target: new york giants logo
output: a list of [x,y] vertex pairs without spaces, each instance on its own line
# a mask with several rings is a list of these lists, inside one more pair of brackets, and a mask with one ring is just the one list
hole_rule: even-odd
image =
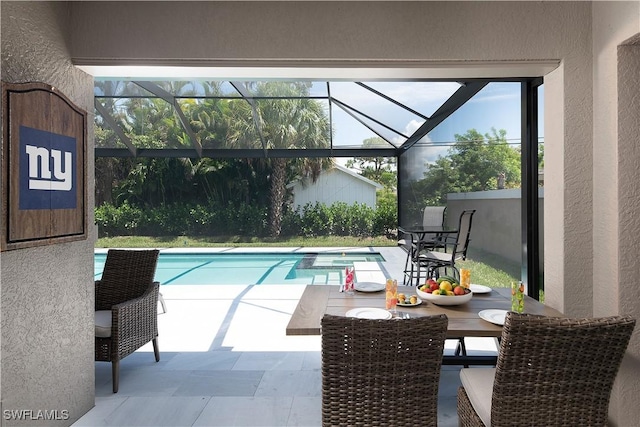
[[[26,145],[25,148],[29,163],[29,189],[34,190],[70,191],[72,187],[72,171],[71,167],[72,157],[72,153],[53,149],[49,150],[47,148],[30,145]],[[52,177],[50,166],[53,162],[53,168],[54,180]],[[64,161],[61,159],[64,153]]]
[[27,127],[21,125],[20,130],[20,209],[68,209],[75,208],[77,203],[75,187],[76,171],[76,140],[70,137]]

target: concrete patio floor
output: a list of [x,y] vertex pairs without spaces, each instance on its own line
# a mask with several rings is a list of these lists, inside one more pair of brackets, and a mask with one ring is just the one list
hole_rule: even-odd
[[[321,361],[319,336],[285,336],[285,327],[304,289],[303,285],[224,285],[210,286],[168,285],[161,288],[168,310],[158,316],[161,360],[155,364],[151,343],[121,361],[119,393],[112,393],[111,363],[95,362],[96,405],[72,426],[321,426]],[[457,426],[456,393],[459,383],[459,367],[443,366],[439,394],[439,423],[440,427]],[[401,281],[405,253],[399,248],[373,248],[380,251],[386,260],[382,267],[386,274]],[[469,353],[495,352],[494,339],[466,339]],[[447,341],[446,353],[454,351],[455,341]]]

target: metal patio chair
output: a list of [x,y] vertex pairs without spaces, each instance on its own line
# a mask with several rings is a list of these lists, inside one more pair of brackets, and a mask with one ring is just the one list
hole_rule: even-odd
[[444,251],[440,251],[434,250],[427,245],[419,245],[415,250],[415,265],[417,278],[420,278],[420,271],[422,267],[426,270],[426,277],[433,277],[438,275],[438,272],[448,269],[452,270],[451,275],[459,279],[459,272],[455,264],[457,261],[466,259],[469,243],[473,216],[476,210],[464,210],[459,217],[458,233],[445,236],[444,241]]
[[[421,239],[416,235],[408,235],[398,241],[398,246],[402,247],[407,253],[404,270],[404,275],[405,281],[408,276],[413,281],[414,271],[414,260],[417,254],[416,250],[420,247],[432,250],[444,247],[443,235],[430,236],[430,239]],[[423,217],[422,224],[424,227],[439,226],[444,226],[446,211],[446,206],[426,206],[423,210]]]

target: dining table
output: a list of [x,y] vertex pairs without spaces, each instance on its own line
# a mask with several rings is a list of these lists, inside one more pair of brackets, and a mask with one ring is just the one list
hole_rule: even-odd
[[[468,337],[477,337],[500,338],[502,333],[502,325],[493,322],[496,314],[511,310],[511,289],[482,287],[484,293],[475,293],[468,302],[458,305],[437,305],[430,301],[422,300],[417,306],[398,306],[393,317],[399,320],[406,318],[445,314],[448,319],[447,338],[456,339]],[[359,291],[356,283],[356,292],[352,294],[341,292],[341,285],[307,285],[291,317],[286,329],[286,335],[321,335],[321,319],[326,314],[345,316],[351,310],[361,308],[385,308],[385,291],[382,283],[379,289],[370,288],[365,292]],[[443,357],[443,364],[478,365],[494,365],[497,355],[481,355],[471,356],[457,353],[453,356]],[[563,314],[533,298],[524,295],[524,312],[534,314],[550,316],[563,316]],[[416,294],[415,286],[398,286],[398,293],[403,293],[408,297]]]
[[443,225],[441,226],[438,225],[434,226],[427,226],[419,224],[413,225],[402,225],[398,226],[398,231],[402,234],[408,235],[412,236],[412,241],[419,241],[428,240],[426,235],[430,235],[434,238],[440,235],[447,234],[456,234],[459,230],[456,228]]

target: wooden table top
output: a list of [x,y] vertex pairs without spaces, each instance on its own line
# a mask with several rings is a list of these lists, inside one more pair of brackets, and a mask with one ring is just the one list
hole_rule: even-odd
[[[356,292],[351,296],[339,291],[340,285],[307,285],[303,294],[291,318],[286,330],[286,335],[320,335],[321,321],[324,314],[343,315],[350,309],[365,307],[385,308],[385,291],[368,293]],[[493,288],[492,292],[485,294],[475,294],[469,302],[458,306],[439,306],[427,301],[417,306],[411,307],[398,307],[399,312],[417,316],[446,314],[449,320],[448,333],[448,338],[470,337],[501,337],[502,327],[481,319],[478,314],[481,310],[490,309],[510,310],[511,306],[510,288]],[[551,316],[563,316],[560,312],[541,303],[525,295],[525,313],[537,314]],[[408,296],[415,293],[415,287],[399,286],[397,291]]]

